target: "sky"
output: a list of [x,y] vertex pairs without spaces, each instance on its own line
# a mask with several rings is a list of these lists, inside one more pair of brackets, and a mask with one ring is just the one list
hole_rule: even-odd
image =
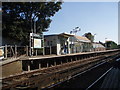
[[[118,44],[120,44],[120,17],[118,16]],[[119,1],[118,8],[118,14],[119,16],[120,14],[120,3]]]
[[45,35],[54,34],[64,33],[63,32],[69,33],[76,27],[80,27],[81,29],[81,31],[77,32],[76,36],[77,35],[82,36],[84,34],[88,32],[91,32],[93,35],[96,34],[95,37],[95,41],[98,42],[98,41],[105,42],[106,38],[108,40],[112,40],[118,43],[118,2],[64,2],[62,5],[62,9],[58,11],[55,15],[56,16],[51,17],[52,21],[49,28],[48,29],[49,31],[44,33]]

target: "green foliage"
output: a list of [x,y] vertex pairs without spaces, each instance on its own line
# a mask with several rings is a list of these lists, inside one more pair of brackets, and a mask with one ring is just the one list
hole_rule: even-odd
[[119,50],[120,48],[120,43],[118,46]]
[[45,31],[46,31],[46,30],[49,26],[52,20],[51,21],[51,17],[55,15],[55,13],[59,11],[61,8],[61,6],[62,2],[3,2],[2,5],[2,11],[3,9],[2,18],[2,24],[3,36],[11,38],[14,38],[19,41],[22,41],[22,43],[27,44],[28,44],[29,38],[29,33],[32,32],[31,29],[32,28],[33,30],[34,26],[33,28],[34,24],[34,21],[36,21],[36,31],[37,33],[41,33]]
[[84,36],[87,37],[92,43],[94,40],[94,36],[89,32],[87,33],[85,33]]
[[118,47],[118,45],[113,41],[106,41],[106,44],[105,42],[107,49],[117,49]]

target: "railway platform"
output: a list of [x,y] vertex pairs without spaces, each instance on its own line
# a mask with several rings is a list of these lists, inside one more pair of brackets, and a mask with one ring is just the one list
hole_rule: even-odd
[[[74,77],[81,72],[89,69],[95,67],[93,66],[99,65],[103,63],[111,62],[120,55],[119,52],[120,54],[119,50],[113,50],[111,51],[97,52],[79,53],[75,54],[63,55],[57,56],[59,55],[47,56],[48,57],[44,56],[40,57],[41,56],[25,57],[24,59],[24,57],[14,61],[8,63],[2,64],[2,75],[4,75],[0,78],[3,80],[2,84],[4,89],[13,88],[23,88],[23,86],[26,88],[36,88],[36,87],[40,89],[45,88],[58,83],[61,82],[71,79],[73,77]],[[109,63],[106,65],[104,66],[110,65]],[[39,79],[40,78],[42,79]]]

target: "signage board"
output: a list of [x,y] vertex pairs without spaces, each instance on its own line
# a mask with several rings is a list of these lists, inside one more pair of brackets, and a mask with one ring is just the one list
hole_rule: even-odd
[[43,34],[30,33],[30,47],[32,47],[36,49],[43,48],[43,42],[44,38]]
[[43,36],[43,35],[40,34],[30,33],[30,36],[37,37],[37,38],[41,38],[42,40]]
[[4,48],[1,48],[0,46],[0,59],[3,59],[4,57]]
[[41,39],[38,39],[34,38],[34,48],[42,48],[41,43]]

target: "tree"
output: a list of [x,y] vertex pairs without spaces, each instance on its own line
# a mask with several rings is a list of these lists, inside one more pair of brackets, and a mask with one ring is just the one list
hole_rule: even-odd
[[120,43],[118,46],[119,50],[120,48]]
[[105,44],[107,49],[117,49],[118,47],[118,45],[113,41],[106,41]]
[[29,34],[31,31],[31,27],[33,30],[34,26],[34,22],[36,22],[36,33],[41,33],[45,31],[46,31],[50,24],[52,20],[51,21],[51,17],[55,15],[55,13],[59,11],[61,8],[62,2],[61,2],[55,1],[57,2],[3,2],[2,5],[2,20],[3,20],[2,24],[2,28],[3,36],[6,37],[6,36],[10,38],[14,38],[19,41],[22,41],[23,44],[28,44],[29,38]]
[[94,40],[94,35],[93,35],[89,32],[87,33],[85,33],[84,36],[87,37],[92,43]]

